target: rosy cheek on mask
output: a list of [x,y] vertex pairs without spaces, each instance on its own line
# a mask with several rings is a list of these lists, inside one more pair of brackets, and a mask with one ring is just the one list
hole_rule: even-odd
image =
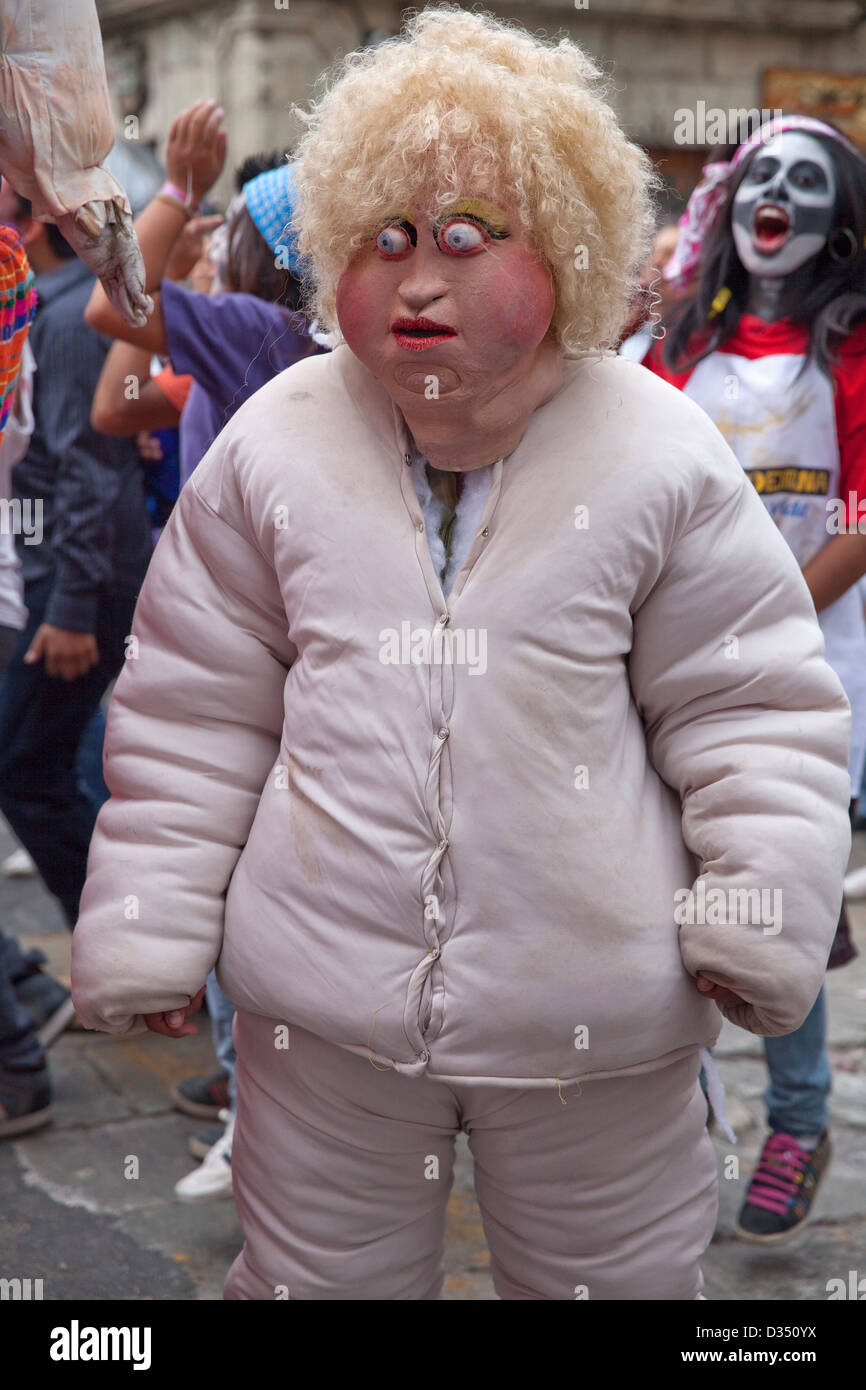
[[377,318],[382,312],[382,296],[374,293],[372,285],[368,287],[365,277],[358,267],[349,267],[338,281],[336,296],[336,308],[339,325],[348,345],[361,356],[365,345],[374,335]]
[[521,251],[518,255],[495,264],[486,291],[486,300],[491,308],[491,324],[500,340],[522,349],[534,348],[544,338],[555,309],[555,295],[549,272],[530,251]]

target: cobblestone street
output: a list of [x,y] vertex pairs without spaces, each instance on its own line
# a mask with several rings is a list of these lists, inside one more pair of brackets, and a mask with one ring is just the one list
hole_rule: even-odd
[[[193,1166],[186,1140],[203,1125],[172,1110],[168,1087],[185,1077],[214,1069],[207,1018],[198,1036],[177,1042],[150,1034],[120,1042],[100,1033],[68,1032],[50,1050],[56,1122],[34,1135],[0,1145],[0,1277],[42,1278],[45,1299],[220,1299],[225,1272],[243,1240],[231,1200],[188,1206],[173,1199],[173,1184]],[[866,1267],[866,906],[855,902],[851,915],[862,954],[854,963],[828,976],[831,1054],[835,1073],[832,1102],[834,1157],[812,1223],[793,1245],[770,1251],[744,1245],[733,1237],[733,1223],[766,1130],[761,1096],[766,1083],[761,1040],[727,1025],[715,1053],[728,1094],[728,1113],[739,1143],[715,1139],[722,1173],[726,1154],[739,1156],[739,1179],[723,1180],[717,1235],[703,1263],[709,1300],[826,1300],[826,1281]],[[486,1246],[473,1193],[471,1160],[461,1141],[448,1221],[445,1299],[453,1300],[493,1299]],[[0,880],[3,930],[43,949],[58,977],[68,978],[70,938],[50,897],[36,879]],[[131,1153],[140,1157],[138,1181],[124,1178],[124,1158]],[[866,864],[866,834],[857,835],[852,865]],[[0,840],[0,858],[15,846],[4,827]]]

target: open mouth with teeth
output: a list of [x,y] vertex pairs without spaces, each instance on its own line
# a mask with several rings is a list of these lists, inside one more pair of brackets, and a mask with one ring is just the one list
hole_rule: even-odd
[[791,233],[791,224],[789,215],[785,209],[777,205],[763,204],[757,207],[754,214],[752,231],[754,248],[761,254],[773,254],[781,249]]

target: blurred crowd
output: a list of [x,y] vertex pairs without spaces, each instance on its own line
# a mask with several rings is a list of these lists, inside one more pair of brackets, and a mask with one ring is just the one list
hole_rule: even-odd
[[[6,875],[39,874],[54,895],[71,930],[76,923],[93,824],[108,793],[102,772],[106,698],[126,656],[136,598],[153,550],[184,482],[236,409],[265,382],[300,358],[327,349],[301,311],[296,251],[288,232],[295,196],[286,150],[248,156],[234,170],[235,195],[223,213],[208,198],[225,165],[227,142],[222,109],[213,101],[200,101],[178,114],[167,137],[164,179],[137,214],[135,228],[154,309],[142,326],[127,321],[55,225],[34,218],[32,206],[4,179],[0,196],[0,221],[16,254],[15,274],[38,304],[21,355],[0,455],[0,494],[38,501],[39,542],[4,526],[0,549],[0,808],[21,845],[3,865]],[[50,1120],[50,1087],[45,1050],[75,1019],[68,990],[47,972],[43,955],[0,933],[0,1137],[16,1135]],[[231,1195],[229,1165],[233,1101],[232,1007],[211,977],[207,996],[216,1053],[214,1074],[183,1082],[173,1093],[178,1108],[213,1125],[190,1143],[195,1156],[208,1158],[177,1190],[182,1198]]]

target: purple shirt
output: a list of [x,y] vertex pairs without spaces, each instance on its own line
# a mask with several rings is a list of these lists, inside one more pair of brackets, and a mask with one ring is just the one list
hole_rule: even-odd
[[223,293],[212,296],[183,289],[165,279],[160,286],[169,357],[175,373],[192,375],[194,382],[180,421],[180,482],[181,488],[232,415],[258,389],[296,361],[326,349],[312,341],[303,315],[245,293]]

